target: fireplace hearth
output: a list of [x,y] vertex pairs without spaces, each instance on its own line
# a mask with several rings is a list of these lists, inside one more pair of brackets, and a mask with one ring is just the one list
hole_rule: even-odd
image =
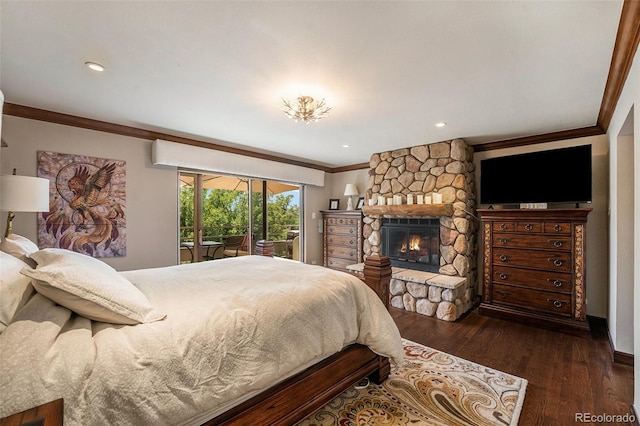
[[384,218],[382,222],[382,233],[381,250],[382,254],[389,257],[393,266],[431,272],[439,272],[440,219],[428,219]]

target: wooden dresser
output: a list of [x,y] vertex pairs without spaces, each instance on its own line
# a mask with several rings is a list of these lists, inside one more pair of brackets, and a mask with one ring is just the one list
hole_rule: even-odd
[[363,216],[361,210],[331,210],[321,212],[323,217],[323,252],[324,266],[338,270],[347,271],[346,266],[363,262],[363,252],[362,248],[363,242],[362,232],[363,226]]
[[589,327],[586,317],[586,226],[587,216],[591,209],[576,208],[572,209],[478,209],[482,224],[481,248],[483,257],[482,300],[479,310],[481,314],[518,321],[562,332],[579,335],[589,335]]

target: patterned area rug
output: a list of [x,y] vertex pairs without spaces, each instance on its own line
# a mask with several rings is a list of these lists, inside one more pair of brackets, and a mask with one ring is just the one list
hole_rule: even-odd
[[391,376],[381,385],[370,384],[362,389],[350,388],[312,415],[297,425],[301,426],[354,426],[367,425],[390,426],[403,425],[474,426],[517,425],[525,395],[527,380],[479,365],[404,339],[405,361],[399,366],[393,366]]

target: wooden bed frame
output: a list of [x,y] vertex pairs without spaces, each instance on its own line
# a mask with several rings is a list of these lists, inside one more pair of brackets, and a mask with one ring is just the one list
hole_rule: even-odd
[[[390,372],[389,360],[371,351],[365,346],[354,344],[300,373],[252,398],[207,422],[203,425],[230,425],[234,424],[253,425],[292,425],[308,416],[358,381],[367,376],[376,384],[386,380]],[[376,292],[388,309],[389,291],[389,284],[391,276],[391,263],[387,257],[372,255],[365,260],[364,277],[358,276]]]

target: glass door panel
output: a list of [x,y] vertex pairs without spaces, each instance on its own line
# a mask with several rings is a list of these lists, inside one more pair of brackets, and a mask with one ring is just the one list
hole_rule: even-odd
[[[180,173],[180,238],[182,262],[216,259],[236,255],[245,255],[255,252],[255,242],[262,239],[273,241],[276,256],[299,259],[300,238],[296,239],[300,232],[300,188],[295,185],[232,176],[184,172]],[[200,192],[196,192],[199,184],[202,188]],[[249,211],[253,212],[249,218]]]

